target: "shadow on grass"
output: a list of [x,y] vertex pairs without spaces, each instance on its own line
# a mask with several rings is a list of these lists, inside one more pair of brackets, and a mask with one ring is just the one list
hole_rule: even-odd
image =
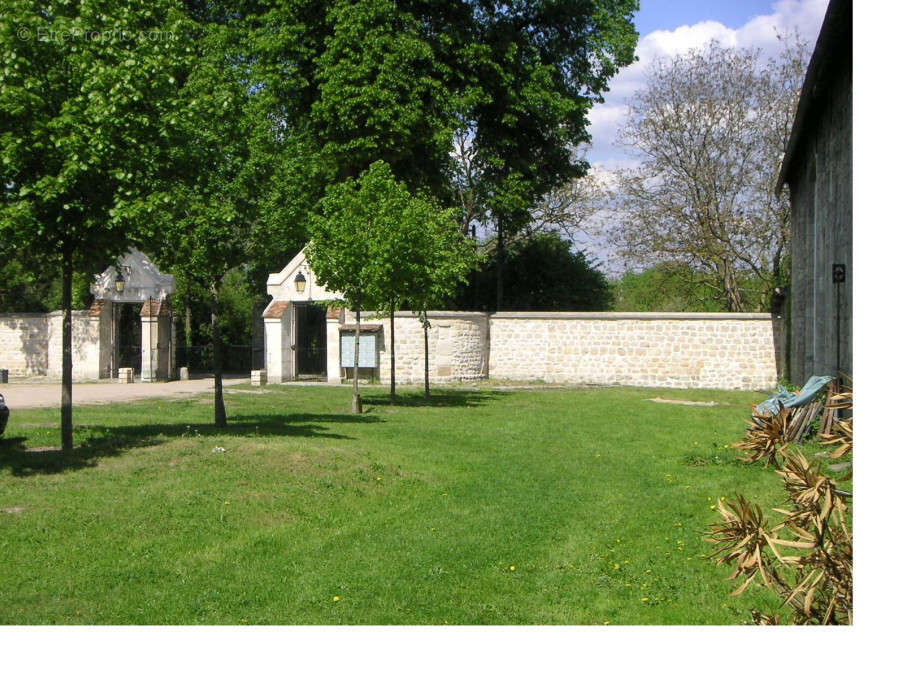
[[225,428],[218,428],[209,423],[143,424],[124,426],[83,425],[77,427],[76,433],[88,437],[71,452],[65,453],[58,449],[28,449],[26,437],[0,438],[0,469],[9,468],[15,476],[57,473],[96,466],[98,458],[119,456],[129,450],[180,438],[191,440],[201,437],[275,436],[353,440],[352,436],[331,432],[326,424],[370,424],[383,422],[381,418],[365,415],[306,414],[301,413],[276,415],[234,415],[229,418],[229,425]]
[[[486,391],[449,390],[445,391],[433,391],[427,400],[423,392],[397,392],[395,406],[406,407],[474,407],[484,405],[508,395],[508,392],[498,391]],[[362,399],[364,405],[391,406],[390,394],[385,394],[370,395],[364,394]]]

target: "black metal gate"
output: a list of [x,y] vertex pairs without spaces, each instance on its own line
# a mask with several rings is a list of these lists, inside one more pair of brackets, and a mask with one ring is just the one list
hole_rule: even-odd
[[318,378],[326,375],[326,309],[316,304],[309,303],[295,305],[296,335],[295,349],[296,357],[296,371],[299,378]]
[[141,331],[140,304],[123,303],[116,305],[117,319],[117,364],[119,368],[132,368],[134,377],[138,378],[141,373]]

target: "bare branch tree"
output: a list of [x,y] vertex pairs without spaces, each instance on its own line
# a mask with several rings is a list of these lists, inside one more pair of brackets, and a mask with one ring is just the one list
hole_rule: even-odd
[[604,205],[604,185],[595,174],[590,173],[550,192],[532,213],[532,220],[527,229],[527,235],[540,231],[559,231],[572,241],[579,235],[587,236],[593,233],[595,228],[594,219]]
[[455,133],[453,139],[451,180],[455,190],[461,212],[460,229],[463,234],[470,237],[475,237],[476,225],[485,221],[486,209],[481,163],[477,148],[474,144],[475,124],[471,121],[462,121]]
[[[784,41],[780,56],[764,61],[759,50],[730,48],[713,41],[703,48],[650,64],[645,87],[636,94],[618,141],[642,160],[637,169],[615,171],[613,185],[606,199],[611,215],[606,233],[623,258],[641,267],[667,260],[689,264],[717,287],[723,302],[731,312],[765,308],[772,289],[786,279],[789,236],[789,208],[787,196],[775,196],[774,188],[807,63],[808,47],[797,34]],[[742,279],[758,279],[762,292],[758,298],[750,301],[741,286]]]

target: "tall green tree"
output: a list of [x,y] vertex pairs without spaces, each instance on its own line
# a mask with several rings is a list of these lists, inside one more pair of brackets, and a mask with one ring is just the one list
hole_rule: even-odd
[[473,11],[463,37],[468,49],[459,50],[459,68],[467,75],[461,97],[465,126],[471,130],[469,142],[474,147],[471,160],[479,169],[479,183],[496,236],[496,309],[504,308],[504,275],[507,241],[528,224],[531,212],[546,194],[585,174],[589,166],[573,153],[574,148],[590,141],[587,116],[592,104],[602,102],[610,80],[620,68],[633,62],[638,36],[632,21],[639,4],[636,0],[577,0],[496,2],[485,0],[471,3]]
[[137,230],[130,216],[130,205],[141,197],[144,176],[153,169],[166,148],[169,131],[162,123],[186,70],[185,50],[193,28],[177,0],[149,0],[138,5],[124,0],[51,0],[40,4],[24,0],[5,0],[0,15],[0,248],[2,256],[20,251],[41,266],[57,269],[61,281],[63,318],[62,337],[61,439],[63,450],[72,449],[72,290],[75,273],[89,274],[103,269],[137,239]]

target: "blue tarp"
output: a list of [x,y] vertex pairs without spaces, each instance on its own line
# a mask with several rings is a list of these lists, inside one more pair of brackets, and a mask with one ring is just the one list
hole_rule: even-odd
[[833,380],[833,376],[812,376],[798,394],[789,392],[783,386],[778,386],[778,392],[757,406],[757,413],[764,415],[769,411],[774,414],[778,413],[781,405],[785,409],[806,405],[816,398],[822,389]]

